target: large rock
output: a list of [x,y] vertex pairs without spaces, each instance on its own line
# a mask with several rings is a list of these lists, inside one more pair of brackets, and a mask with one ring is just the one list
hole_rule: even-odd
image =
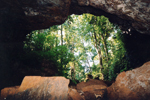
[[78,93],[76,89],[69,88],[68,95],[68,100],[84,100],[84,98],[82,98],[82,96]]
[[2,89],[1,91],[0,100],[6,99],[5,98],[9,95],[13,95],[19,92],[18,91],[19,86],[13,86],[15,87],[10,87]]
[[107,89],[108,93],[107,97],[108,95],[109,100],[149,100],[150,98],[150,62],[145,63],[143,66],[142,66],[138,68],[134,69],[130,71],[120,73],[117,77],[115,83],[114,83],[109,87]]
[[[110,20],[119,25],[126,31],[130,31],[132,29],[137,31],[141,33],[145,33],[149,34],[150,28],[150,1],[148,0],[97,0],[31,0],[14,0],[16,1],[8,0],[1,0],[0,3],[0,19],[1,17],[0,24],[4,18],[3,17],[11,19],[14,22],[15,26],[24,29],[33,30],[38,29],[47,28],[50,26],[57,24],[61,24],[66,20],[68,15],[73,14],[91,13],[97,15],[104,15],[110,18]],[[122,20],[118,19],[121,18]]]
[[105,82],[101,80],[91,79],[89,79],[88,82],[82,82],[77,84],[77,90],[82,90],[86,87],[93,85],[99,85],[100,86],[101,85],[100,89],[101,88],[106,88],[107,87],[107,83],[106,85]]
[[[33,76],[26,76],[23,81],[20,87],[15,90],[13,89],[15,88],[10,88],[6,89],[8,88],[2,90],[1,93],[1,100],[5,99],[12,100],[67,100],[68,98],[68,90],[69,80],[63,77],[49,77]],[[12,92],[8,92],[8,90],[9,89],[9,91],[13,91]]]
[[81,96],[85,98],[85,100],[96,100],[94,99],[98,98],[96,99],[101,98],[101,100],[105,100],[107,95],[107,86],[104,82],[104,81],[93,79],[91,79],[87,82],[82,82],[78,84],[77,85],[77,91],[79,92]]

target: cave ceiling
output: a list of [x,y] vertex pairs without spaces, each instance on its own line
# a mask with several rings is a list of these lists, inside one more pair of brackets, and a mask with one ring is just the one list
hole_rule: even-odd
[[109,18],[110,21],[115,24],[119,25],[122,30],[125,31],[135,30],[136,31],[143,34],[150,34],[150,1],[148,0],[1,0],[0,3],[0,24],[4,19],[6,20],[7,19],[11,20],[16,27],[22,29],[31,30],[44,29],[49,27],[53,25],[56,25],[61,24],[67,19],[68,15],[75,14],[77,14],[90,13],[98,16],[103,15]]

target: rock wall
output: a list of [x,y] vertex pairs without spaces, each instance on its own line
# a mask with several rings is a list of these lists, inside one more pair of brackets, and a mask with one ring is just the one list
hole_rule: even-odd
[[149,19],[150,15],[150,1],[148,0],[137,0],[139,1],[135,0],[77,0],[79,5],[82,6],[92,6],[92,7],[100,9],[111,14],[117,15],[119,17],[123,19],[128,20],[131,25],[132,26],[128,29],[130,30],[131,27],[135,29],[137,31],[141,33],[149,33],[150,27],[150,17]]
[[[47,28],[53,25],[57,24],[61,24],[66,20],[68,15],[73,14],[91,13],[95,15],[104,15],[111,19],[110,20],[119,25],[125,31],[135,30],[141,33],[148,34],[149,34],[150,28],[150,1],[146,0],[95,0],[31,0],[33,1],[27,0],[14,0],[16,1],[8,0],[1,0],[0,3],[0,15],[2,16],[7,15],[6,18],[7,19],[13,20],[14,22],[13,24],[18,28],[29,30],[31,30]],[[0,19],[4,21],[4,18]]]

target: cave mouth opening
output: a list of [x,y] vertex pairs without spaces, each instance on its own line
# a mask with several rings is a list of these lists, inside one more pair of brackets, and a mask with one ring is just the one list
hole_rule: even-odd
[[77,82],[86,81],[88,76],[91,74],[92,78],[108,80],[111,81],[115,79],[118,73],[132,69],[130,66],[129,59],[126,52],[127,52],[124,46],[123,39],[123,34],[131,35],[128,31],[124,32],[119,29],[117,25],[112,24],[107,17],[101,16],[95,16],[91,14],[73,15],[68,16],[68,19],[61,25],[55,25],[47,29],[39,30],[32,31],[31,33],[26,35],[26,39],[24,42],[24,49],[25,53],[21,58],[23,62],[24,70],[27,73],[31,73],[36,76],[38,71],[38,75],[43,76],[63,76],[72,80],[76,83]]
[[[73,15],[69,16],[67,20],[61,25],[56,25],[44,30],[38,30],[30,32],[29,30],[21,29],[11,25],[14,23],[3,23],[6,28],[7,25],[8,29],[2,28],[2,32],[6,34],[4,35],[1,34],[1,43],[4,45],[1,45],[1,56],[2,54],[1,63],[1,70],[1,74],[4,74],[5,78],[1,76],[2,81],[1,89],[7,86],[11,86],[20,85],[23,78],[27,75],[48,76],[61,75],[71,79],[75,82],[82,81],[87,79],[88,75],[92,75],[92,78],[95,78],[109,80],[114,80],[118,73],[135,68],[140,66],[144,63],[150,60],[150,51],[149,53],[150,46],[149,35],[144,35],[140,33],[129,28],[125,31],[121,31],[122,27],[113,24],[108,21],[110,20],[115,23],[114,20],[107,18],[103,16],[96,16],[89,14],[85,14],[81,15]],[[104,45],[104,39],[102,39],[102,34],[98,34],[98,30],[103,31],[99,26],[100,24],[111,25],[114,32],[110,32],[106,39],[106,43],[108,47],[108,55],[105,52],[107,51]],[[101,55],[102,67],[100,67],[98,53],[96,50],[94,43],[94,39],[96,35],[94,37],[94,30],[97,34],[97,38],[101,35],[100,39]],[[63,38],[65,40],[61,40],[61,31]],[[24,46],[24,50],[22,50],[22,43]],[[27,38],[23,43],[24,38],[25,37]],[[76,47],[74,46],[78,44],[78,48]],[[80,52],[76,52],[79,48]],[[65,60],[62,63],[61,60]],[[93,41],[92,38],[92,33],[93,35]],[[48,34],[51,32],[53,34]],[[6,84],[9,80],[10,82]],[[109,59],[107,56],[110,56]],[[67,33],[71,33],[71,35]],[[66,45],[70,43],[70,45]],[[80,61],[77,59],[81,59]],[[117,22],[118,25],[118,19]],[[63,54],[63,56],[60,55]]]
[[[149,34],[150,27],[149,10],[149,2],[146,0],[142,0],[137,2],[134,0],[127,0],[122,2],[122,0],[118,0],[114,2],[104,1],[98,2],[95,0],[52,0],[34,0],[29,2],[29,0],[21,1],[1,0],[0,3],[0,70],[0,90],[5,87],[15,86],[20,84],[24,76],[29,75],[45,76],[60,75],[70,78],[75,84],[84,79],[91,78],[96,78],[112,80],[120,72],[124,70],[129,70],[140,66],[144,63],[150,60],[150,51],[149,53],[150,45],[150,36],[144,34]],[[68,35],[69,39],[64,37],[66,35],[64,32],[63,40],[61,43],[61,28],[58,39],[55,35],[49,35],[45,37],[42,31],[34,31],[32,35],[30,34],[31,30],[42,29],[48,28],[49,26],[61,24],[66,20],[68,15],[75,14],[82,14],[84,13],[90,13],[96,15],[90,23],[90,25],[84,23],[86,20],[83,22],[84,24],[73,30],[79,31],[80,27],[82,29],[79,36],[77,33],[75,37]],[[106,43],[108,47],[108,55],[104,52],[107,51],[104,46],[105,44],[102,38],[102,34],[97,33],[98,28],[97,25],[99,21],[94,21],[100,18],[101,15],[108,17],[110,22],[117,24],[122,31],[123,34],[119,34],[119,30],[113,35],[108,39]],[[95,50],[96,46],[99,50],[101,47],[101,53],[102,58],[100,64],[96,64],[100,62],[99,61],[97,54],[100,53]],[[99,47],[94,45],[94,40],[92,42],[92,37],[97,37],[95,40],[100,40]],[[77,47],[75,47],[79,41],[81,44],[82,48],[78,48],[80,51],[80,53],[76,52]],[[72,28],[65,29],[65,25],[60,25],[59,28],[63,27],[62,28],[62,34],[64,30],[68,30],[68,34]],[[137,94],[141,93],[143,97],[143,92],[142,93],[141,85],[137,91]],[[147,73],[139,73],[141,78],[141,75],[147,76]],[[132,87],[135,87],[133,81],[131,81]],[[29,38],[23,43],[22,41],[26,38],[24,37]],[[147,83],[147,81],[143,81],[142,85]],[[72,42],[75,39],[80,40],[78,41],[74,41],[72,45]],[[47,41],[48,41],[55,45],[50,45]],[[133,73],[137,80],[137,74]],[[149,72],[142,67],[140,68],[146,70],[145,72]],[[85,32],[86,29],[88,29],[89,32]],[[86,38],[86,35],[92,36]],[[68,23],[71,27],[72,23]],[[58,40],[57,42],[50,40]],[[100,36],[101,39],[96,39]],[[35,41],[30,41],[31,38]],[[55,29],[57,27],[50,27]],[[85,35],[84,38],[80,36]],[[80,62],[76,60],[83,60]],[[34,48],[35,45],[38,48]],[[118,44],[117,40],[120,41]],[[112,53],[114,56],[111,55],[111,51]],[[117,85],[120,86],[125,86],[123,85]],[[88,27],[93,27],[91,28],[86,28]],[[82,34],[84,32],[87,34]],[[54,73],[50,75],[49,73]],[[66,45],[70,43],[70,45]],[[97,62],[93,60],[97,60]],[[69,62],[69,64],[65,64]],[[80,79],[78,78],[83,77]],[[122,91],[118,95],[119,95]]]

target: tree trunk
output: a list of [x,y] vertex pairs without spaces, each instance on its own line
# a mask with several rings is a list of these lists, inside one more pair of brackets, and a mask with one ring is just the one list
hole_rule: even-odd
[[[56,37],[55,36],[56,40],[56,46],[55,47],[59,46],[58,45],[58,38]],[[57,30],[57,36],[58,34],[59,30],[58,32]]]
[[[63,30],[63,26],[61,24],[61,46],[63,46],[63,32],[62,34]],[[63,57],[61,55],[61,68],[63,68]],[[62,53],[62,50],[61,51]]]
[[100,70],[101,72],[102,70],[102,60],[101,51],[98,51],[99,58]]
[[100,40],[97,40],[97,37],[93,26],[94,33],[94,37],[95,41],[94,40],[95,44],[96,45],[94,45],[97,51],[99,58],[100,71],[101,73],[102,69],[102,58],[101,53]]
[[61,24],[61,46],[63,46],[63,26]]
[[101,36],[103,41],[104,49],[106,54],[107,64],[109,60],[108,54],[108,50],[107,47],[106,40],[103,35],[102,33]]

